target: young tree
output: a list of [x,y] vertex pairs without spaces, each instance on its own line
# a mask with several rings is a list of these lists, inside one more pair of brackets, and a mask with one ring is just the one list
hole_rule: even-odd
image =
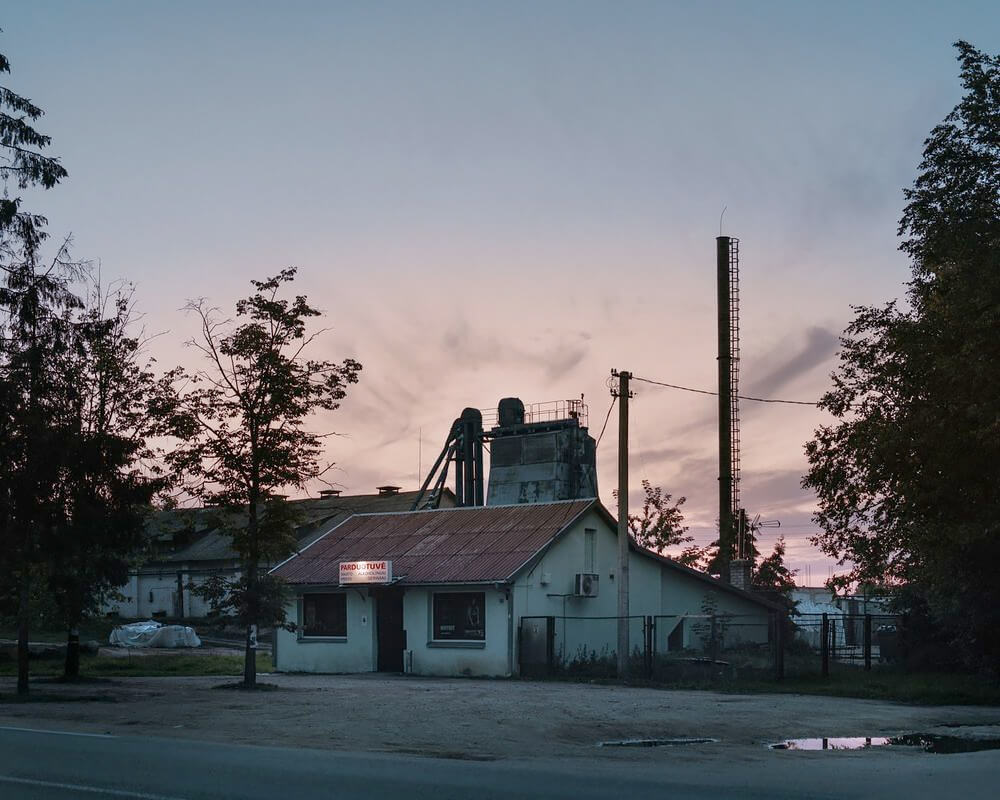
[[810,468],[802,484],[817,491],[820,507],[815,519],[823,530],[814,540],[823,551],[854,567],[836,583],[908,584],[910,597],[916,593],[970,663],[1000,666],[1000,587],[994,575],[1000,559],[1000,518],[997,514],[997,488],[1000,482],[1000,327],[1000,57],[986,55],[964,42],[956,43],[965,97],[925,141],[923,158],[900,223],[901,249],[912,258],[912,278],[908,285],[909,306],[858,307],[844,335],[833,388],[820,402],[839,422],[819,428],[806,447]]
[[785,595],[795,588],[795,571],[788,568],[784,561],[786,550],[786,545],[783,535],[777,539],[770,555],[759,560],[753,572],[752,584],[755,590],[774,592]]
[[228,603],[246,629],[244,688],[255,687],[256,663],[252,638],[256,626],[284,622],[280,583],[260,574],[262,566],[288,555],[295,548],[294,519],[281,493],[286,488],[301,489],[332,465],[321,465],[323,436],[305,428],[314,412],[336,410],[350,385],[357,382],[361,364],[349,357],[340,364],[306,358],[305,351],[321,332],[306,334],[307,320],[321,315],[301,294],[290,300],[280,297],[281,288],[293,281],[296,269],[286,269],[268,280],[251,282],[256,292],[236,304],[236,323],[221,318],[218,311],[199,299],[186,307],[200,321],[200,336],[188,343],[201,353],[205,366],[194,372],[177,369],[164,378],[161,410],[169,421],[167,429],[180,443],[167,457],[179,476],[185,476],[190,493],[207,504],[243,517],[244,523],[227,527],[243,565],[240,579],[206,588],[221,602]]
[[[672,495],[663,491],[661,487],[653,487],[650,481],[643,479],[641,483],[644,494],[642,509],[640,514],[629,514],[629,529],[633,539],[639,546],[656,552],[678,561],[686,566],[697,567],[703,555],[703,550],[693,545],[694,537],[686,535],[688,528],[682,524],[684,519],[681,507],[686,501],[685,496],[672,503]],[[662,552],[668,548],[687,544],[681,554],[675,556]]]

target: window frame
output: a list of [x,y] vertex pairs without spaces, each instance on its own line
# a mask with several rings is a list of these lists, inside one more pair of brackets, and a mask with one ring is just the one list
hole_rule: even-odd
[[[429,626],[427,646],[431,648],[485,648],[487,640],[487,602],[488,592],[480,588],[461,589],[457,588],[440,591],[429,591]],[[482,626],[483,634],[482,638],[471,639],[465,638],[437,638],[438,628],[435,617],[436,604],[439,596],[478,595],[482,598]]]
[[583,534],[584,544],[583,573],[588,574],[597,574],[597,532],[596,528],[585,528]]
[[[348,607],[348,593],[343,591],[319,590],[302,593],[298,598],[297,607],[297,640],[302,643],[323,642],[331,642],[336,643],[347,642],[350,629]],[[306,599],[319,596],[327,596],[342,597],[344,605],[344,635],[332,634],[310,635],[305,632],[305,609]]]

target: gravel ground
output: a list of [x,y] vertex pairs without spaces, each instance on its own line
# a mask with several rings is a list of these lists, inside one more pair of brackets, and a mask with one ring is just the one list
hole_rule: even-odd
[[[8,701],[16,686],[13,678],[0,679],[0,725],[107,733],[165,736],[248,744],[268,744],[352,751],[390,752],[470,759],[577,757],[647,759],[668,758],[682,751],[694,758],[728,757],[752,761],[773,755],[763,745],[788,738],[893,735],[920,731],[1000,738],[1000,708],[960,706],[928,707],[866,700],[798,695],[738,695],[600,685],[497,680],[443,679],[377,675],[343,676],[263,675],[259,680],[276,688],[251,694],[224,688],[227,678],[126,678],[71,685],[33,681],[37,702],[21,703]],[[597,742],[629,738],[668,738],[709,737],[719,742],[670,748],[601,748]],[[819,754],[799,753],[795,757],[813,757]]]

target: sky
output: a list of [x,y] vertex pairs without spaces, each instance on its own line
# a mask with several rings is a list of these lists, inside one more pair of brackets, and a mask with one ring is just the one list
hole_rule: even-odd
[[[595,437],[608,411],[610,370],[710,391],[716,388],[715,237],[721,233],[741,239],[741,391],[747,395],[812,401],[826,391],[852,307],[902,297],[910,270],[895,235],[906,188],[917,175],[923,139],[961,98],[952,42],[961,38],[990,53],[1000,52],[1000,5],[985,2],[554,2],[91,2],[21,1],[4,5],[0,49],[12,62],[4,83],[46,111],[39,125],[70,174],[59,187],[29,196],[30,207],[48,216],[53,239],[72,234],[75,256],[94,260],[104,281],[131,280],[158,364],[198,366],[185,342],[197,331],[184,303],[203,296],[229,313],[255,280],[297,266],[295,288],[325,312],[315,357],[361,360],[365,370],[338,411],[313,423],[328,432],[333,480],[348,493],[370,492],[385,482],[415,489],[463,407],[494,408],[500,397],[517,396],[527,403],[585,397]],[[762,550],[783,534],[800,580],[817,586],[838,568],[810,544],[815,497],[800,488],[806,441],[833,418],[814,407],[742,403],[742,497],[749,514],[782,523],[761,533]],[[630,486],[637,505],[643,478],[686,500],[686,522],[700,544],[714,539],[718,479],[716,398],[637,383],[630,416]],[[609,508],[617,481],[617,424],[613,415],[598,449],[599,490]]]

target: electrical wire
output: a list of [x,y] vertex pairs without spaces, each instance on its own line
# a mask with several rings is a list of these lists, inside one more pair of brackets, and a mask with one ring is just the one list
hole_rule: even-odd
[[[637,376],[632,376],[633,380],[673,389],[713,396],[718,396],[718,392],[698,389],[667,383]],[[754,397],[748,396],[738,395],[737,399],[757,402],[811,406],[815,407],[819,404],[815,401],[804,401]]]
[[596,443],[595,448],[600,444],[601,439],[603,436],[611,413],[614,407],[617,400],[617,396],[612,396],[612,402],[610,405],[599,436]]

